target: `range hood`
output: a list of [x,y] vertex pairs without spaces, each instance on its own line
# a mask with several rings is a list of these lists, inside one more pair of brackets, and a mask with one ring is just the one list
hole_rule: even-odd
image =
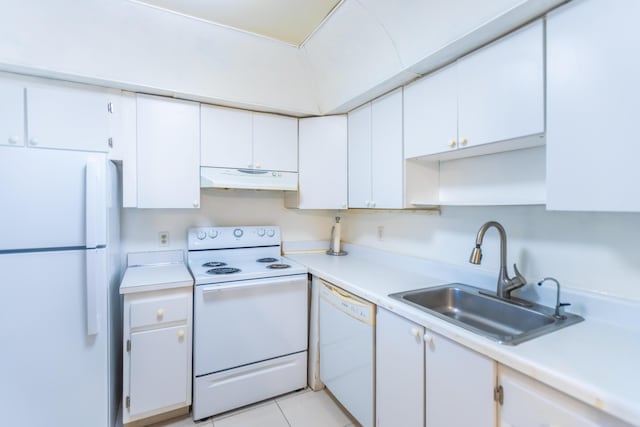
[[267,190],[277,190],[298,191],[298,173],[292,172],[275,171],[256,169],[234,169],[211,167],[201,167],[200,188],[225,188],[244,189]]

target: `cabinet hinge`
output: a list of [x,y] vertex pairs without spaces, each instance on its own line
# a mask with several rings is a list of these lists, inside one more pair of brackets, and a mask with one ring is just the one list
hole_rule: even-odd
[[129,340],[127,340],[126,345],[126,351],[129,352],[131,351],[131,341]]
[[112,102],[109,102],[107,106],[108,112],[112,114],[114,113],[114,106]]
[[500,385],[499,385],[494,388],[494,401],[498,402],[501,405],[503,405],[504,399],[504,391],[502,386]]
[[113,139],[114,138],[110,137],[108,139],[108,146],[111,148],[113,148]]
[[125,401],[127,402],[125,403],[126,409],[130,409],[130,397],[128,396],[127,395]]

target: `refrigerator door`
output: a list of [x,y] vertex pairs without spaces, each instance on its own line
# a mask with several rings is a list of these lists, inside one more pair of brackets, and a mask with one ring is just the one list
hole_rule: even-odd
[[[11,426],[24,425],[27,419],[30,425],[81,426],[107,427],[109,418],[109,394],[106,249],[89,250],[47,251],[0,254],[0,271],[2,271],[0,307],[0,322],[3,326],[0,371],[0,407],[3,425]],[[91,276],[92,284],[87,279],[87,275]],[[94,299],[88,306],[88,298]]]
[[105,183],[106,161],[105,154],[69,151],[7,147],[0,146],[0,191],[3,207],[0,211],[0,252],[30,249],[55,248],[90,248],[101,247],[106,244],[106,187]]

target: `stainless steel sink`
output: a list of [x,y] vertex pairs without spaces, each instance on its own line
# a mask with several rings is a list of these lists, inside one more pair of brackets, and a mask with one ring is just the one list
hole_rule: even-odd
[[554,317],[554,309],[522,300],[508,301],[492,296],[488,291],[468,285],[455,283],[446,285],[397,293],[388,296],[413,306],[457,325],[503,344],[515,345],[533,338],[543,335],[584,320],[582,317],[568,313],[561,318]]

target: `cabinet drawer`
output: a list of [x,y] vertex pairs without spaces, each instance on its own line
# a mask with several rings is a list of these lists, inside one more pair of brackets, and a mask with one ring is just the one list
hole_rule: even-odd
[[159,298],[149,299],[142,301],[135,301],[130,304],[130,328],[158,325],[188,319],[188,314],[191,308],[191,299],[190,295],[183,295],[164,298]]

